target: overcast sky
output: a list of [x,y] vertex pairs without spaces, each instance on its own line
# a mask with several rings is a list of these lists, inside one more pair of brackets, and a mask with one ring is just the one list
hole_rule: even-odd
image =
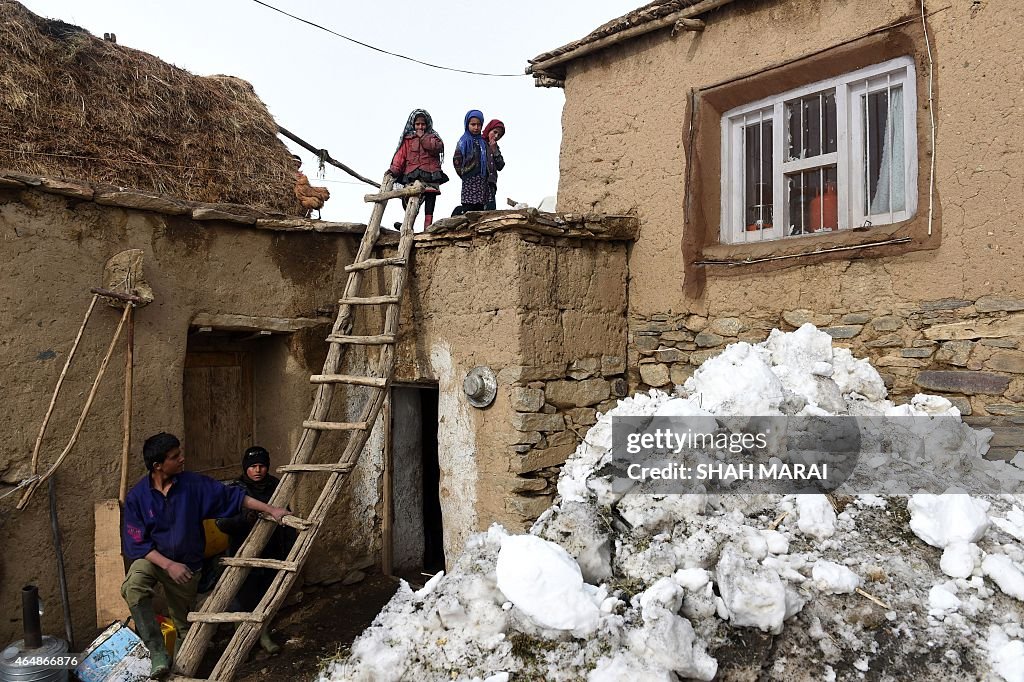
[[[82,26],[95,35],[114,32],[119,44],[145,51],[199,75],[230,74],[250,81],[279,124],[377,182],[387,169],[408,113],[417,106],[429,110],[446,147],[445,170],[453,180],[443,186],[434,217],[446,217],[459,202],[460,183],[449,162],[468,109],[481,109],[487,118],[503,119],[508,131],[500,144],[507,164],[499,179],[499,209],[508,197],[536,206],[545,195],[556,194],[563,94],[560,89],[535,88],[531,77],[485,77],[442,71],[375,52],[286,17],[251,0],[20,0],[35,13]],[[441,0],[432,3],[403,0],[380,1],[266,0],[269,4],[366,43],[432,63],[464,69],[496,73],[522,73],[528,58],[579,38],[606,21],[642,5],[644,0],[518,0],[506,3]],[[366,222],[370,212],[361,199],[370,188],[328,165],[324,183],[333,193],[322,214],[325,219]],[[304,159],[304,169],[316,185],[315,156],[289,143]],[[400,208],[392,207],[385,220],[400,220]]]

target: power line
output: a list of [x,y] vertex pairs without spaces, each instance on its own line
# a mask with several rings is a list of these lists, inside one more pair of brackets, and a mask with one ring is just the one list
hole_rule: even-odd
[[365,43],[303,18],[289,13],[260,0],[252,0],[256,3],[296,20],[314,27],[351,42],[378,52],[433,68],[449,71],[474,75],[496,77],[527,77],[526,73],[495,73],[481,72],[450,67],[435,64],[416,59],[408,56],[393,52]]

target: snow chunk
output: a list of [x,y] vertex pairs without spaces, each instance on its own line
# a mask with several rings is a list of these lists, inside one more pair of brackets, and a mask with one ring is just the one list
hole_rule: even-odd
[[912,496],[907,508],[911,515],[910,527],[916,535],[930,545],[943,549],[952,542],[971,543],[977,542],[984,534],[989,526],[987,513],[990,503],[964,494],[917,494]]
[[728,345],[721,354],[704,362],[684,384],[684,390],[704,409],[719,415],[738,415],[747,416],[780,414],[779,405],[784,393],[784,385],[754,346],[744,342]]
[[826,496],[818,494],[809,494],[796,496],[796,505],[799,513],[798,524],[800,531],[819,540],[831,537],[835,531],[836,513],[831,503]]
[[932,587],[929,593],[929,613],[934,616],[942,616],[957,611],[960,607],[962,603],[955,593],[949,589],[946,585],[937,585]]
[[990,520],[1001,530],[1015,538],[1019,541],[1024,542],[1024,511],[1019,507],[1014,505],[1012,509],[1007,513],[1005,518],[991,516]]
[[663,607],[652,605],[645,608],[643,612],[643,627],[629,631],[628,638],[630,649],[640,659],[647,660],[677,673],[684,677],[702,680],[712,680],[717,672],[718,661],[706,653],[703,642],[696,636],[690,621],[675,614]]
[[1004,593],[1024,602],[1024,575],[1021,571],[1008,556],[999,554],[992,554],[985,557],[982,563],[982,570],[986,576],[993,580]]
[[634,682],[675,682],[678,678],[669,671],[663,669],[653,670],[643,661],[629,651],[612,656],[601,658],[594,669],[587,676],[587,682],[620,682],[625,679]]
[[599,616],[599,600],[595,601],[593,587],[584,583],[579,565],[561,546],[532,535],[511,535],[503,538],[497,560],[496,571],[498,589],[518,608],[544,628],[592,633],[597,628]]
[[814,565],[812,571],[812,576],[815,586],[821,591],[827,594],[842,594],[854,592],[861,584],[861,578],[850,569],[834,562],[823,560],[817,560]]
[[987,642],[988,656],[989,662],[995,672],[1008,682],[1024,682],[1024,641],[1014,639],[1010,640],[1002,630],[997,625],[991,625]]
[[955,541],[948,544],[944,550],[940,562],[940,569],[947,575],[954,578],[969,578],[981,561],[981,552],[977,544]]
[[756,627],[773,634],[780,634],[787,609],[785,587],[777,572],[771,569],[758,566],[751,560],[745,558],[731,543],[722,552],[716,568],[716,577],[729,620],[735,625]]

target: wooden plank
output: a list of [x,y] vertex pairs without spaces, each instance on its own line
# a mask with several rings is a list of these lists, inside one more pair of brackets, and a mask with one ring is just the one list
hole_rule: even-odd
[[366,430],[368,426],[366,422],[334,422],[311,420],[307,420],[302,423],[303,429],[324,431],[359,430],[361,431]]
[[387,383],[387,378],[349,375],[332,374],[328,375],[320,374],[322,375],[311,375],[310,382],[315,384],[330,383],[335,383],[375,387],[384,387]]
[[389,390],[382,409],[383,435],[383,445],[382,522],[382,550],[381,555],[382,571],[385,576],[391,576],[393,572],[393,512],[392,469],[393,465],[392,436],[393,427],[392,420],[392,395],[393,391]]
[[400,302],[399,296],[383,295],[381,296],[343,298],[338,301],[340,305],[369,305],[396,304]]
[[262,623],[266,617],[262,613],[240,612],[220,612],[214,613],[192,612],[187,615],[188,622],[201,623]]
[[95,526],[94,536],[95,564],[96,626],[104,629],[114,621],[126,619],[130,614],[126,603],[120,594],[121,586],[125,578],[125,571],[121,551],[121,513],[118,499],[96,501],[94,508]]
[[383,345],[396,343],[394,334],[373,335],[369,336],[357,335],[332,334],[327,337],[328,342],[334,344],[376,345]]
[[403,258],[392,257],[392,258],[368,259],[364,261],[345,266],[345,272],[355,272],[378,267],[391,266],[404,266],[407,261]]
[[256,568],[266,568],[284,571],[297,571],[297,566],[296,562],[285,561],[272,559],[244,557],[224,557],[219,560],[222,565],[229,566]]
[[267,331],[281,333],[292,333],[305,329],[330,324],[333,320],[328,317],[304,318],[293,318],[223,314],[197,313],[191,322],[191,326],[198,327],[207,327],[229,331]]
[[391,190],[373,194],[368,194],[364,196],[364,201],[368,203],[385,203],[391,199],[418,196],[424,192],[425,187],[421,182],[417,181],[413,185],[397,190]]
[[310,473],[319,472],[340,473],[349,472],[353,468],[351,464],[341,464],[336,463],[332,464],[291,464],[278,467],[277,471],[281,473]]

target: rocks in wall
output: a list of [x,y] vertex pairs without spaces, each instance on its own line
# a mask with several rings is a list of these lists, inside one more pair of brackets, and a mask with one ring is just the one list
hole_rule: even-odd
[[506,503],[506,510],[522,518],[523,522],[532,522],[551,504],[561,466],[582,440],[590,426],[596,423],[599,411],[606,411],[616,404],[617,399],[628,395],[628,382],[626,378],[627,357],[604,355],[578,358],[564,366],[543,368],[531,367],[507,368],[499,373],[499,381],[511,385],[509,398],[512,409],[511,425],[519,435],[509,445],[509,471],[516,476]]
[[779,311],[723,311],[720,315],[664,314],[637,316],[630,320],[626,373],[631,391],[654,387],[668,390],[685,382],[698,366],[731,343],[745,341],[754,343],[764,340],[772,328],[791,330],[810,322],[832,335],[836,345],[850,348],[858,357],[867,357],[879,369],[894,400],[905,400],[922,390],[939,392],[954,402],[965,416],[1009,416],[1019,404],[1024,412],[1024,299],[991,294],[974,300],[954,298],[899,302],[882,309],[845,310],[841,309],[819,310],[804,308]]

